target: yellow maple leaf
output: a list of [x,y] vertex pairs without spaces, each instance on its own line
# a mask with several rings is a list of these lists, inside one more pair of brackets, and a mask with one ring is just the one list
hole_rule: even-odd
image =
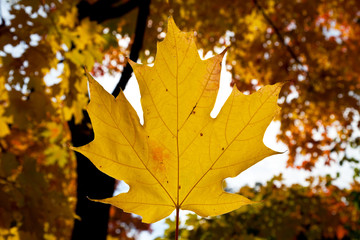
[[98,169],[117,179],[124,180],[130,187],[129,192],[98,201],[115,205],[125,211],[141,215],[146,223],[155,222],[169,215],[176,209],[190,210],[202,216],[213,216],[222,214],[251,203],[249,199],[237,194],[231,194],[224,191],[222,183],[226,177],[234,177],[244,170],[266,157],[278,153],[264,146],[262,141],[265,130],[279,110],[277,100],[282,84],[264,87],[252,95],[244,95],[235,88],[216,119],[210,117],[219,86],[221,63],[224,53],[206,60],[201,60],[198,54],[193,34],[181,32],[170,18],[166,39],[158,44],[158,51],[154,66],[152,67],[131,62],[135,74],[139,83],[144,117],[144,125],[140,124],[137,114],[122,93],[115,99],[109,94],[89,75],[91,101],[88,107],[95,135],[94,141],[82,147],[74,149],[88,157]]

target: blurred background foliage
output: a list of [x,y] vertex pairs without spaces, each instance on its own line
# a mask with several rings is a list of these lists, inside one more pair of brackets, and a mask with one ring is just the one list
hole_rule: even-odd
[[[189,214],[185,224],[187,226],[180,230],[181,239],[218,240],[226,240],[247,239],[251,240],[270,239],[277,239],[281,240],[294,239],[359,239],[360,235],[359,227],[360,215],[359,200],[360,196],[358,183],[352,186],[354,189],[350,190],[346,189],[341,189],[332,184],[333,178],[329,176],[322,177],[318,179],[311,178],[307,179],[309,186],[303,186],[296,184],[287,187],[283,182],[282,175],[274,177],[264,185],[260,184],[253,188],[245,186],[240,189],[239,193],[259,203],[244,207],[230,213],[215,217],[202,219],[195,214]],[[165,236],[156,240],[161,240],[174,239],[175,229],[175,221],[167,220],[169,227],[165,232]]]
[[[288,81],[282,91],[279,103],[282,109],[278,119],[282,125],[277,137],[288,146],[288,166],[311,171],[317,165],[349,165],[353,170],[353,181],[347,189],[340,189],[333,184],[333,179],[328,176],[308,180],[308,186],[286,186],[279,175],[265,185],[241,188],[240,193],[263,204],[243,208],[226,215],[198,221],[197,216],[189,216],[186,229],[181,232],[184,239],[290,239],[360,239],[359,207],[360,203],[359,166],[360,155],[359,146],[360,67],[359,63],[360,43],[360,0],[321,0],[317,1],[255,0],[250,1],[216,0],[208,1],[150,0],[2,0],[1,4],[0,51],[0,239],[77,239],[78,234],[87,234],[94,239],[134,239],[141,231],[150,231],[150,226],[141,223],[137,217],[109,207],[100,210],[102,217],[88,205],[86,196],[92,197],[91,186],[84,191],[81,187],[97,181],[98,177],[87,173],[87,168],[83,168],[81,157],[69,150],[68,145],[82,145],[92,138],[90,123],[84,110],[88,100],[87,82],[83,68],[88,68],[95,77],[122,74],[113,92],[114,97],[125,87],[131,73],[125,57],[151,64],[156,53],[156,40],[162,40],[165,36],[167,18],[171,14],[182,30],[195,30],[198,46],[204,53],[215,52],[229,45],[225,68],[232,73],[232,85],[249,94],[265,84]],[[116,182],[109,180],[106,195],[111,196]],[[166,236],[172,237],[171,220]]]

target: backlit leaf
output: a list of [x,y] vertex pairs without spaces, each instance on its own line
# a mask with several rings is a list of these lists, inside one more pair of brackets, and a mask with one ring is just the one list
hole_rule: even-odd
[[244,95],[235,88],[215,120],[209,116],[214,104],[218,90],[222,58],[225,52],[206,60],[201,60],[195,45],[193,34],[181,32],[170,18],[166,39],[158,45],[158,51],[154,66],[152,67],[131,62],[140,87],[145,124],[142,126],[136,113],[122,93],[115,99],[89,76],[91,101],[88,108],[95,134],[95,140],[89,144],[75,149],[85,155],[103,172],[117,179],[125,181],[130,187],[130,192],[99,201],[109,203],[121,208],[125,211],[141,215],[144,222],[151,223],[168,216],[176,208],[193,211],[202,216],[213,216],[225,213],[252,202],[241,195],[226,193],[223,189],[222,184],[225,178],[237,176],[241,172],[266,157],[277,153],[264,145],[262,140],[266,128],[279,110],[277,100],[282,84],[264,87],[252,95]]

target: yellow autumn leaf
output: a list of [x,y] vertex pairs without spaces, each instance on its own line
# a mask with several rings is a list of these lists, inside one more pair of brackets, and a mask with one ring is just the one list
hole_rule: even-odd
[[77,23],[78,19],[78,14],[77,9],[75,6],[71,8],[71,10],[66,12],[65,15],[63,15],[59,16],[59,18],[58,25],[66,27],[69,27],[70,29],[74,28],[76,23]]
[[142,106],[144,114],[144,125],[140,124],[137,114],[122,93],[115,99],[109,94],[89,75],[91,101],[88,107],[96,139],[87,145],[74,149],[88,157],[98,169],[117,179],[124,180],[130,187],[129,192],[98,201],[111,204],[129,212],[141,215],[146,223],[156,222],[169,215],[176,209],[191,210],[201,216],[213,216],[222,214],[251,203],[249,199],[237,194],[231,194],[224,191],[222,184],[225,178],[238,176],[238,174],[267,156],[277,153],[264,145],[262,140],[265,130],[279,110],[277,100],[282,84],[264,87],[252,95],[244,95],[235,88],[217,117],[213,119],[210,115],[218,92],[221,64],[224,53],[206,60],[201,60],[198,54],[193,34],[181,32],[170,18],[166,39],[158,44],[158,51],[154,66],[152,67],[131,62],[135,74],[140,86]]
[[6,116],[4,116],[5,109],[0,104],[0,138],[1,138],[9,134],[10,132],[9,126],[8,125],[11,121],[10,122],[10,117]]

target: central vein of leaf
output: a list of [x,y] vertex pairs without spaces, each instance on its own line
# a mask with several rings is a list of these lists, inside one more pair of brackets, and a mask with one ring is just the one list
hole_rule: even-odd
[[[177,124],[176,140],[177,148],[177,195],[176,208],[179,208],[179,200],[180,182],[180,168],[179,149],[179,102],[178,79],[178,70],[179,66],[178,57],[178,51],[177,47],[176,36],[174,35],[176,55],[176,100],[177,116],[177,120],[176,118]],[[174,31],[174,29],[171,30]]]

